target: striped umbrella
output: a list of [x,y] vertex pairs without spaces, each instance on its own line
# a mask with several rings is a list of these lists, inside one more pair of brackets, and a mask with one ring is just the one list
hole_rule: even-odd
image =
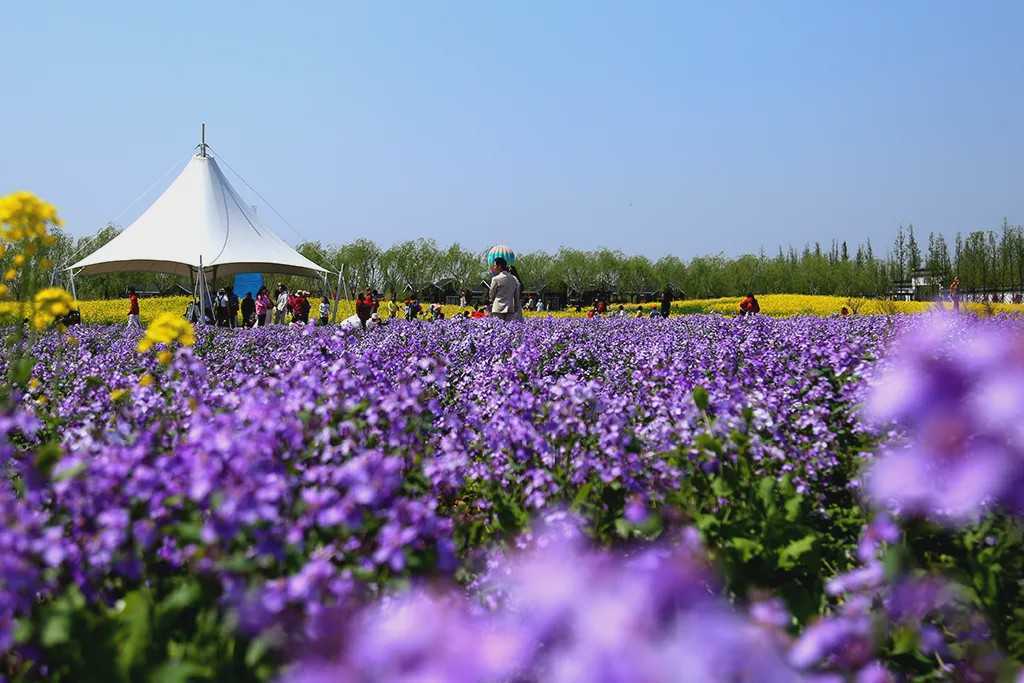
[[487,252],[487,263],[489,267],[494,265],[494,260],[497,258],[504,258],[508,266],[512,266],[515,261],[515,254],[511,248],[506,245],[501,244],[493,247]]

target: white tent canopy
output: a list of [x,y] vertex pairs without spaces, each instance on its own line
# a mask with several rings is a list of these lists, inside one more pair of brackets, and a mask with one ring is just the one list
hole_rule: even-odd
[[213,272],[222,277],[242,272],[268,272],[322,277],[327,271],[300,254],[258,221],[228,181],[215,160],[205,154],[205,143],[160,197],[136,220],[116,237],[93,253],[69,267],[74,276],[118,272],[159,272],[187,276],[197,274],[201,266],[204,272]]

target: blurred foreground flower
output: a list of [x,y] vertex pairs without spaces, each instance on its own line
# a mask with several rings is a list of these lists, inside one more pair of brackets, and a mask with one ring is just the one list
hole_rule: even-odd
[[329,681],[466,681],[542,680],[560,683],[595,681],[610,683],[633,681],[794,681],[802,679],[782,658],[786,638],[777,630],[736,612],[715,593],[705,560],[691,533],[674,547],[649,549],[629,558],[591,549],[557,529],[531,541],[532,549],[512,555],[493,568],[484,583],[502,596],[492,611],[459,593],[416,590],[370,607],[347,623],[343,633],[335,633],[337,657],[303,660],[284,677],[290,683]]
[[69,313],[74,305],[74,300],[70,294],[61,288],[46,288],[36,293],[33,299],[32,319],[33,327],[37,330],[44,330],[51,324]]
[[48,243],[50,238],[47,231],[47,224],[59,226],[63,224],[58,216],[53,205],[41,200],[31,192],[20,191],[0,198],[0,224],[2,228],[0,237],[10,242],[28,242],[37,240]]
[[877,384],[867,406],[867,417],[881,423],[895,424],[905,438],[896,439],[868,473],[868,492],[877,504],[958,524],[970,520],[993,505],[1001,505],[1018,514],[1024,507],[1024,385],[1024,340],[1018,332],[976,322],[972,319],[938,316],[903,340]]
[[143,353],[149,350],[156,344],[171,344],[176,342],[184,346],[192,346],[195,342],[194,328],[191,323],[175,313],[163,312],[149,325],[142,340],[138,344],[138,352]]

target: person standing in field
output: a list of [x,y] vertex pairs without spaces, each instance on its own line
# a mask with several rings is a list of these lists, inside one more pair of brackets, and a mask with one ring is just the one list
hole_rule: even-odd
[[373,314],[373,301],[368,290],[357,293],[355,304],[356,314],[362,329],[366,331],[367,323]]
[[129,288],[128,292],[129,296],[128,328],[142,328],[140,317],[140,310],[138,298],[135,288]]
[[264,327],[267,323],[267,319],[273,306],[267,289],[264,285],[259,291],[256,298],[255,309],[256,317],[255,322],[255,326]]
[[329,323],[330,305],[326,296],[323,296],[319,305],[319,324],[326,327]]
[[228,302],[228,325],[231,329],[237,327],[237,321],[240,303],[237,295],[234,291],[232,286],[227,286],[226,291]]
[[273,313],[273,324],[285,324],[288,302],[289,298],[287,289],[283,283],[279,283],[276,292],[276,296],[275,307]]
[[398,315],[399,310],[399,306],[394,295],[388,303],[388,315],[389,319],[396,319]]
[[670,287],[666,286],[663,292],[660,308],[660,313],[663,318],[668,318],[671,310],[672,293]]
[[959,294],[960,281],[958,276],[954,277],[949,286],[949,295],[952,302],[954,312],[959,312],[960,305]]
[[240,305],[242,317],[242,327],[250,327],[253,325],[255,316],[255,305],[256,303],[251,292],[247,292],[244,298],[241,300]]
[[308,299],[306,298],[307,294],[304,290],[296,290],[290,299],[289,306],[291,310],[291,322],[294,324],[307,324],[310,307]]
[[512,320],[518,310],[519,288],[519,281],[509,272],[506,259],[499,257],[494,260],[495,274],[492,278],[489,288],[489,295],[491,302],[491,314],[503,320]]

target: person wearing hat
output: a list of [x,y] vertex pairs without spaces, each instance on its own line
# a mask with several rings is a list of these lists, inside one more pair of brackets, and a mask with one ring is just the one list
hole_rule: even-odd
[[224,288],[220,288],[217,293],[215,314],[217,325],[221,327],[228,327],[229,298]]
[[311,304],[308,298],[310,296],[310,292],[303,290],[299,292],[298,301],[296,302],[297,314],[297,321],[304,325],[309,323],[309,316],[311,308]]
[[506,260],[498,256],[494,261],[495,274],[492,278],[489,288],[489,295],[491,302],[491,314],[503,320],[513,319],[522,308],[519,302],[520,294],[520,288],[519,281],[509,272]]

